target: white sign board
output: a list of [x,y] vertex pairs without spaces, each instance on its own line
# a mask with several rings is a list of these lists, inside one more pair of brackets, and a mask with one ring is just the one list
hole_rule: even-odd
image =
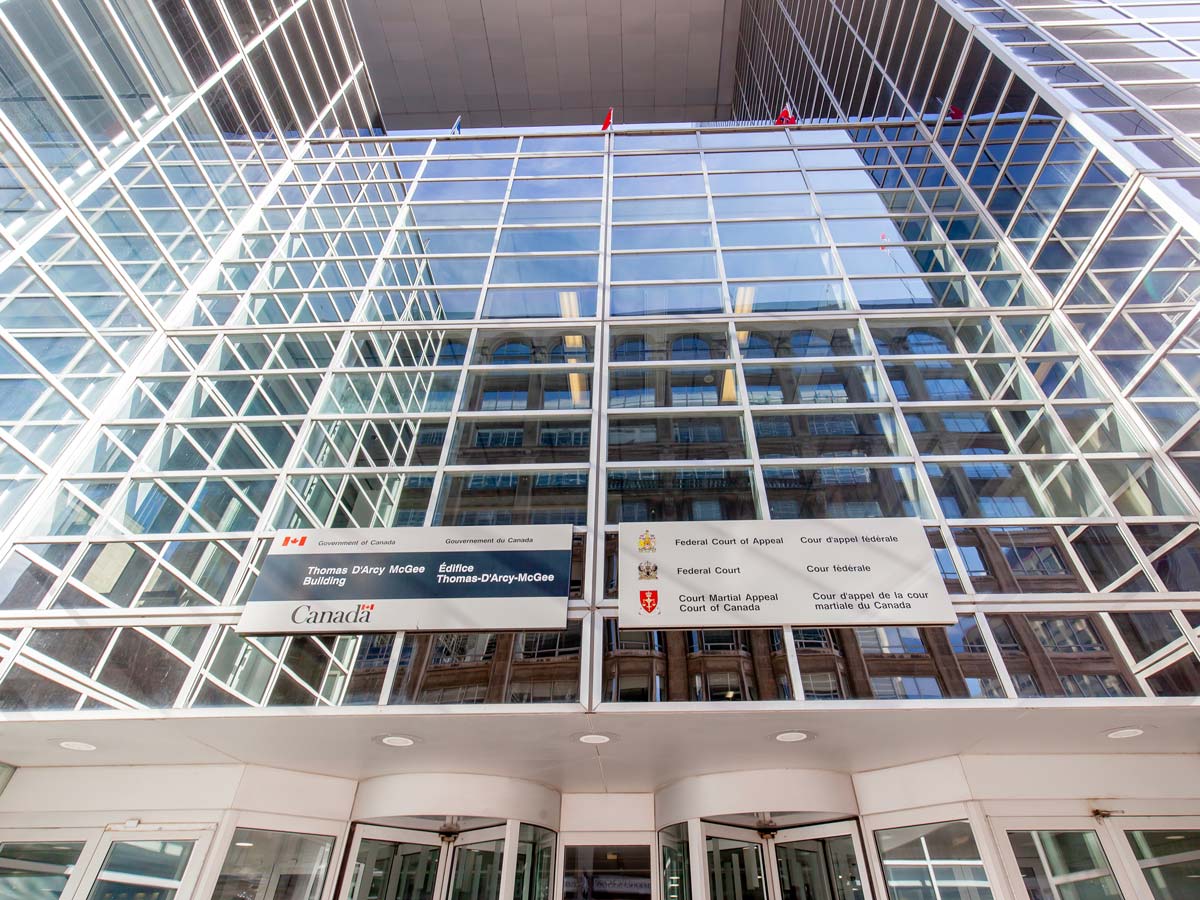
[[236,630],[243,633],[319,633],[416,630],[565,629],[571,565],[572,529],[569,525],[301,530],[281,531],[273,540]]
[[623,628],[671,628],[796,626],[855,626],[954,623],[957,619],[922,525],[915,519],[827,519],[823,520],[677,523],[622,523],[619,527],[619,625]]

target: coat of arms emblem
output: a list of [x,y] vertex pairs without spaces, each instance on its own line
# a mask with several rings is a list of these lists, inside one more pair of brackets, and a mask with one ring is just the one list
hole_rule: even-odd
[[651,553],[656,551],[656,536],[648,530],[644,530],[638,537],[638,551],[642,553]]
[[644,590],[639,592],[639,600],[642,610],[647,614],[653,614],[657,608],[658,602],[658,590]]

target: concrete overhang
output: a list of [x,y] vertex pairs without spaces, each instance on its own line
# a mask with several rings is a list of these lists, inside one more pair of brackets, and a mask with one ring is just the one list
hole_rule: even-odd
[[386,127],[391,130],[449,127],[461,113],[464,127],[600,124],[611,106],[617,123],[728,120],[733,102],[734,74],[742,0],[348,0]]

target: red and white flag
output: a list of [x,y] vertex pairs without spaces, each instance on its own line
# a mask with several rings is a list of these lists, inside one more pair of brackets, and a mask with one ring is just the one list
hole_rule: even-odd
[[602,125],[602,131],[605,131],[609,130],[612,124],[613,116],[613,108],[610,107]]

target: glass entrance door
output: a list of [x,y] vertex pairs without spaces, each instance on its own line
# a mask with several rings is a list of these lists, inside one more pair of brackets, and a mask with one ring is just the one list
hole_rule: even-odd
[[349,854],[350,866],[343,883],[341,900],[432,900],[441,894],[439,888],[444,878],[444,862],[443,843],[437,834],[361,825],[356,827]]
[[461,833],[454,845],[452,870],[446,895],[447,900],[499,900],[505,844],[505,827],[499,827]]
[[783,830],[775,835],[774,845],[782,900],[870,900],[870,893],[860,866],[861,851],[856,830],[848,830],[845,823]]
[[1132,900],[1133,894],[1124,892],[1120,884],[1128,879],[1118,877],[1120,858],[1104,829],[1098,827],[1095,819],[1067,818],[1042,818],[1027,820],[995,818],[990,820],[1007,876],[1015,896],[1032,900]]
[[510,821],[507,825],[478,828],[443,837],[440,833],[360,824],[355,827],[337,900],[500,900],[505,877],[509,879],[506,900],[550,900],[556,835],[544,828]]
[[781,830],[773,834],[709,824],[704,824],[705,850],[708,866],[710,900],[873,900],[861,863],[862,851],[856,829],[852,823],[841,823]]
[[710,900],[767,900],[769,871],[767,866],[765,841],[756,832],[709,825],[705,827],[705,850],[708,860]]

